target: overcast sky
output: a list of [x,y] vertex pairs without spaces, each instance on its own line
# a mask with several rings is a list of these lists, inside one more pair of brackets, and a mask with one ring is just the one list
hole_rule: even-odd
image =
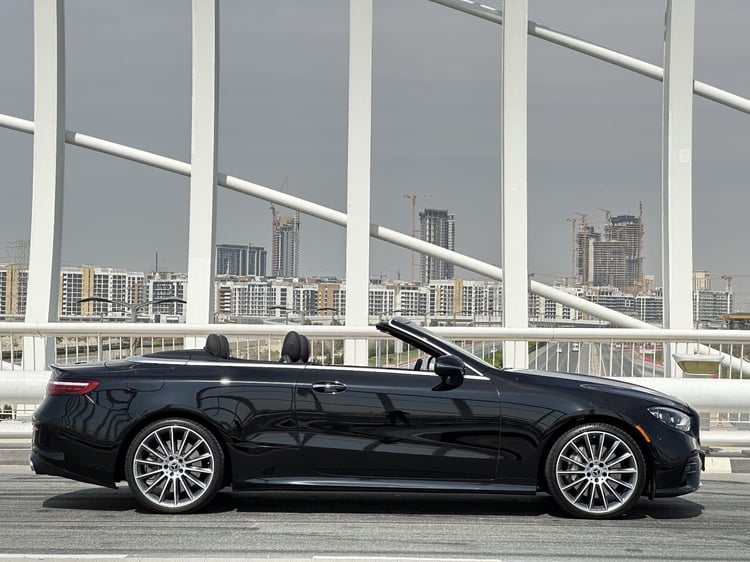
[[[406,233],[411,230],[411,204],[404,194],[432,195],[417,199],[417,208],[445,208],[456,215],[456,250],[480,259],[499,263],[500,60],[502,27],[425,0],[374,0],[372,221]],[[287,179],[286,192],[344,211],[346,197],[348,0],[221,0],[220,130],[219,170],[276,189]],[[661,83],[534,38],[529,38],[528,119],[529,270],[543,283],[571,273],[571,218],[585,212],[595,224],[604,220],[603,208],[618,214],[636,214],[642,200],[645,226],[645,272],[660,277],[660,211]],[[190,153],[191,5],[190,0],[66,0],[67,128],[187,161]],[[160,270],[186,271],[189,179],[68,145],[65,173],[63,265],[91,264],[151,271],[158,251]],[[750,274],[748,259],[750,116],[694,97],[694,269],[711,271],[715,289],[723,288],[722,273]],[[665,2],[657,0],[529,0],[530,20],[657,64],[662,65]],[[695,79],[750,98],[750,36],[746,33],[750,4],[747,0],[696,0]],[[33,120],[33,1],[0,1],[0,113]],[[32,136],[0,128],[0,263],[12,241],[29,238],[32,164]],[[271,222],[268,202],[219,189],[217,242],[270,246]],[[344,275],[344,229],[303,215],[301,223],[302,275]],[[410,278],[410,252],[372,241],[371,274]],[[735,289],[750,292],[750,278],[736,277]],[[500,0],[486,0],[485,4],[500,7]]]

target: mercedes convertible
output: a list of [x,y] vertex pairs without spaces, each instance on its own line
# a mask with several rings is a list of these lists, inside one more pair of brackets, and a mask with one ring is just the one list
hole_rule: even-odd
[[609,378],[511,368],[496,368],[462,348],[409,321],[397,317],[377,324],[377,329],[419,351],[420,357],[394,366],[321,365],[309,359],[309,339],[293,330],[285,336],[278,362],[231,358],[227,338],[211,333],[204,349],[166,351],[101,363],[53,367],[44,400],[33,416],[34,433],[30,461],[35,472],[111,487],[125,480],[138,502],[152,512],[179,513],[200,510],[226,485],[234,489],[439,492],[523,494],[548,493],[566,514],[586,518],[613,518],[627,513],[640,498],[679,496],[699,489],[702,464],[698,414],[689,405],[673,397]]

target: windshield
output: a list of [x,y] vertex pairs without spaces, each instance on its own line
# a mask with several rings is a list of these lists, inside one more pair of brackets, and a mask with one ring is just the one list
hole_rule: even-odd
[[[464,346],[449,341],[435,334],[428,329],[403,318],[398,317],[378,324],[378,329],[406,342],[433,356],[440,356],[450,354],[455,355],[471,362],[480,364],[487,367],[493,366],[482,357],[477,355],[477,351],[472,351],[475,342],[466,341]],[[480,344],[478,352],[483,354],[482,347],[487,351],[486,346]],[[490,348],[495,349],[493,344]]]

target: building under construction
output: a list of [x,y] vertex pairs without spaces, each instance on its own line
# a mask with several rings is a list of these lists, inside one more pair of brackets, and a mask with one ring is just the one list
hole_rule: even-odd
[[644,232],[641,203],[639,216],[627,215],[612,216],[610,212],[606,210],[606,222],[599,228],[588,223],[587,215],[583,215],[578,229],[575,233],[575,239],[573,261],[576,266],[576,283],[585,286],[606,286],[617,287],[626,293],[637,294],[644,290],[643,258],[643,238]]
[[300,220],[298,211],[290,216],[281,216],[276,214],[274,208],[272,217],[273,223],[272,248],[271,263],[272,261],[271,275],[275,277],[290,277],[295,278],[299,276],[300,254],[299,250],[300,242]]

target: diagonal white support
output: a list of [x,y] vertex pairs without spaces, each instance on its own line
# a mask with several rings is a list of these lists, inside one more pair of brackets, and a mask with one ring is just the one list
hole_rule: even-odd
[[[372,0],[350,0],[349,63],[349,111],[346,245],[346,309],[345,322],[348,327],[367,326],[369,320],[368,311],[370,236],[371,115],[372,69]],[[344,351],[344,363],[367,365],[367,342],[363,340],[346,340]]]
[[[218,0],[193,0],[192,126],[189,234],[188,274],[186,321],[190,324],[204,324],[213,323],[213,306],[217,178],[218,108],[218,83],[219,61]],[[187,338],[186,347],[194,348],[204,346],[203,338]]]
[[[61,252],[65,135],[65,80],[64,19],[63,0],[34,0],[34,41],[35,49],[34,100],[34,120],[32,208],[26,322],[57,321],[57,315]],[[40,369],[54,361],[54,338],[40,338],[24,337],[23,368]]]

